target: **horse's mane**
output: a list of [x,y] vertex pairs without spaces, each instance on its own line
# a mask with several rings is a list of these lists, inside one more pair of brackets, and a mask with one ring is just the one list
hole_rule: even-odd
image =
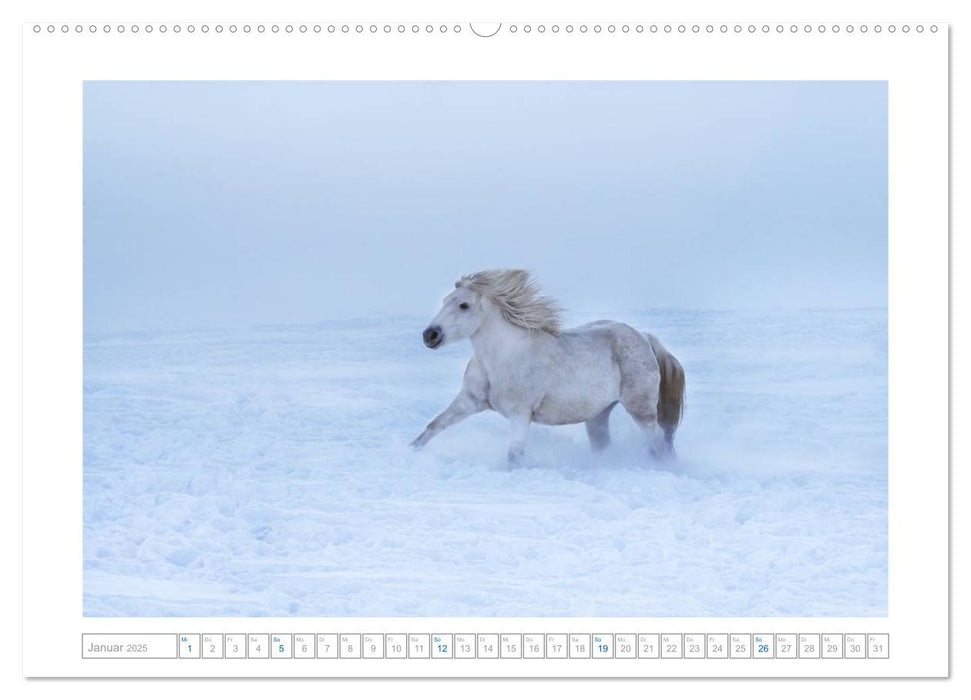
[[464,287],[486,296],[497,305],[504,318],[511,323],[529,330],[540,330],[555,334],[559,333],[561,326],[559,306],[551,298],[540,295],[540,290],[528,271],[520,269],[491,269],[465,275],[455,283],[455,287]]

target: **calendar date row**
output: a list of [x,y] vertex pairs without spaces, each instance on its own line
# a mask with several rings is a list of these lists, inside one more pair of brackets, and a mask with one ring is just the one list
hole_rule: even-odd
[[90,659],[504,659],[889,659],[889,635],[883,633],[574,633],[281,633],[184,633],[180,634],[82,634],[82,658]]

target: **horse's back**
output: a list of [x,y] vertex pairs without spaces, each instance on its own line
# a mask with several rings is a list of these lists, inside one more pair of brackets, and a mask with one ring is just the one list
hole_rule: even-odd
[[592,343],[610,354],[612,363],[617,369],[621,383],[621,387],[640,392],[649,391],[651,385],[657,386],[660,372],[659,365],[650,341],[644,334],[626,323],[609,320],[598,320],[570,330],[565,334],[572,334],[578,344],[583,342]]
[[598,320],[564,331],[562,335],[572,335],[578,338],[591,338],[607,343],[618,361],[629,358],[645,361],[650,365],[654,358],[654,350],[648,335],[625,323],[611,320]]

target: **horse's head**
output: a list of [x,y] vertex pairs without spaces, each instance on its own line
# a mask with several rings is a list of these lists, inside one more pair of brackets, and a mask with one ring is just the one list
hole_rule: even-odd
[[477,331],[482,323],[485,311],[484,297],[476,291],[460,286],[443,300],[443,306],[423,332],[423,341],[428,348],[435,349],[444,344],[461,340],[469,337]]

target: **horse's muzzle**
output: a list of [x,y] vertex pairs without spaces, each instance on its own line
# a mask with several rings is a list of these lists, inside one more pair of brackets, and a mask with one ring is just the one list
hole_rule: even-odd
[[444,335],[440,326],[430,326],[423,331],[423,343],[429,348],[433,349],[439,346],[444,341]]

